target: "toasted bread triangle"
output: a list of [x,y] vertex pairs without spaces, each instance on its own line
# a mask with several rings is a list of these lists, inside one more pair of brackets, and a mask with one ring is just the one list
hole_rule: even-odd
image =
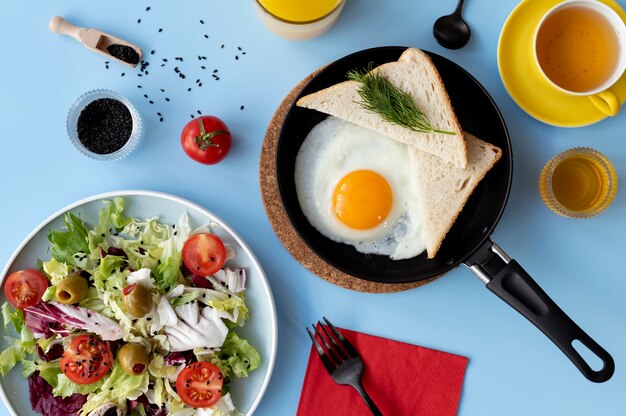
[[332,115],[378,132],[437,156],[462,168],[467,165],[467,150],[462,131],[451,104],[448,94],[437,70],[428,55],[418,49],[410,48],[405,51],[397,61],[381,65],[373,70],[382,73],[397,87],[411,95],[420,109],[429,119],[434,129],[453,132],[455,134],[428,133],[416,132],[401,126],[387,122],[379,115],[363,108],[360,103],[362,100],[358,93],[360,85],[357,81],[346,81],[298,99],[297,105]]
[[412,168],[418,179],[418,190],[421,195],[421,199],[423,219],[423,235],[426,245],[428,258],[434,258],[447,234],[456,220],[472,193],[478,184],[501,157],[502,153],[501,149],[483,141],[465,131],[465,138],[467,145],[467,167],[462,169],[435,156],[414,147],[409,149]]

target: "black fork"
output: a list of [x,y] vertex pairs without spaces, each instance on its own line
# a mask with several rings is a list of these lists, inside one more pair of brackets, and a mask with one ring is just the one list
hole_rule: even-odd
[[321,341],[324,347],[320,344],[311,330],[307,327],[306,329],[325,367],[335,382],[341,385],[350,385],[358,392],[366,403],[372,414],[376,416],[382,416],[381,412],[367,393],[363,387],[360,380],[364,369],[364,365],[360,357],[354,348],[332,324],[326,317],[322,317],[331,331],[330,333],[318,320],[319,325],[322,329],[324,335],[313,325],[314,332]]

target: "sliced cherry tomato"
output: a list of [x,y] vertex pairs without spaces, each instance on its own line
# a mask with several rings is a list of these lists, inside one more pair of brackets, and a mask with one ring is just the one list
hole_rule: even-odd
[[216,164],[225,158],[230,150],[232,138],[230,133],[224,122],[218,118],[213,116],[203,116],[187,123],[183,129],[181,135],[181,144],[186,154],[194,160],[200,163],[207,164]]
[[48,282],[45,276],[39,271],[31,269],[27,269],[12,273],[7,279],[5,285],[5,294],[9,302],[16,307],[22,309],[39,303],[44,293],[48,287]]
[[196,362],[186,366],[177,377],[176,386],[177,393],[185,403],[193,407],[200,408],[210,407],[218,401],[222,395],[223,375],[218,367],[208,362]]
[[63,354],[60,362],[62,372],[72,381],[78,384],[91,384],[103,378],[109,370],[111,366],[111,353],[109,347],[101,339],[94,335],[81,335],[74,338]]
[[212,275],[222,268],[225,262],[226,256],[226,251],[223,243],[219,237],[209,233],[199,233],[191,236],[185,243],[182,250],[182,258],[185,265],[191,273],[204,276]]

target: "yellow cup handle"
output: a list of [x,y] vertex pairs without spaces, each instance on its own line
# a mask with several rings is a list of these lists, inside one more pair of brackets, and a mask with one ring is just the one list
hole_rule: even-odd
[[615,93],[610,90],[606,90],[601,92],[594,95],[589,96],[589,98],[596,107],[602,112],[608,116],[614,116],[618,114],[620,110],[621,106],[620,102]]

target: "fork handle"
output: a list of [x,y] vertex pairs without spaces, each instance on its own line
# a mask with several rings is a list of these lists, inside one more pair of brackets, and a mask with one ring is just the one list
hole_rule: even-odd
[[368,394],[360,382],[351,384],[351,385],[361,396],[366,403],[373,416],[383,416],[382,413]]

